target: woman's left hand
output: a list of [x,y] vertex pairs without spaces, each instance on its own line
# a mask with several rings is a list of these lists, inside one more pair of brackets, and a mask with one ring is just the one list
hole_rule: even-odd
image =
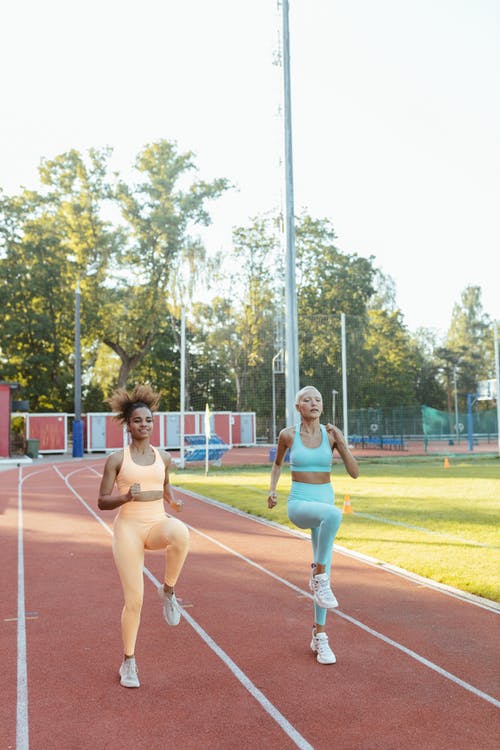
[[183,508],[183,501],[180,499],[172,499],[168,501],[170,506],[177,512],[180,512]]
[[334,444],[341,447],[347,447],[345,441],[344,436],[342,432],[339,428],[332,424],[328,423],[325,428],[327,432],[332,436],[334,440]]

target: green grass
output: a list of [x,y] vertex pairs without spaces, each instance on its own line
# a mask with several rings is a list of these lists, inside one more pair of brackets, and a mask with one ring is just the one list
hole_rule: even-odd
[[[345,514],[336,541],[340,545],[462,590],[500,602],[500,544],[499,531],[500,481],[500,460],[495,458],[452,459],[450,468],[444,469],[443,460],[425,458],[393,461],[369,460],[360,462],[360,478],[352,480],[341,466],[335,465],[332,478],[338,507],[342,507],[345,495],[350,495],[353,514]],[[278,489],[278,506],[271,512],[267,507],[270,467],[210,467],[207,477],[203,468],[190,468],[175,471],[172,480],[174,485],[217,500],[247,512],[293,527],[286,516],[286,500],[290,484],[289,467],[283,469]]]

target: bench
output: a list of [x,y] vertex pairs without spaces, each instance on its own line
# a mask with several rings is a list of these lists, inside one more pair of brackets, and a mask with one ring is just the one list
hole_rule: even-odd
[[394,450],[405,450],[404,440],[400,437],[366,436],[353,435],[349,437],[349,443],[355,447],[360,446],[362,448],[377,447],[383,449],[387,448]]
[[[204,461],[207,459],[207,443],[205,435],[201,434],[190,434],[184,436],[188,447],[185,454],[185,462]],[[208,461],[220,461],[223,455],[229,450],[229,446],[217,435],[211,435],[208,441]]]

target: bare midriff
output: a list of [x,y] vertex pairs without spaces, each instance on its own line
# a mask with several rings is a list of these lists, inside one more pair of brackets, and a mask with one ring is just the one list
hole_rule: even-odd
[[150,491],[141,491],[140,497],[134,497],[134,502],[149,502],[158,500],[163,498],[163,490],[152,490]]
[[324,484],[330,482],[331,476],[329,472],[306,472],[292,471],[291,476],[292,480],[298,482],[312,484]]

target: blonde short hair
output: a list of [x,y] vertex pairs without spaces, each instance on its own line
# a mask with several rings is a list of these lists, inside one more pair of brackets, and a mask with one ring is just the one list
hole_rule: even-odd
[[319,395],[322,399],[322,395],[319,390],[315,387],[311,385],[309,385],[300,389],[297,393],[295,397],[295,405],[298,405],[300,399],[303,394],[307,391],[312,390],[319,394]]

